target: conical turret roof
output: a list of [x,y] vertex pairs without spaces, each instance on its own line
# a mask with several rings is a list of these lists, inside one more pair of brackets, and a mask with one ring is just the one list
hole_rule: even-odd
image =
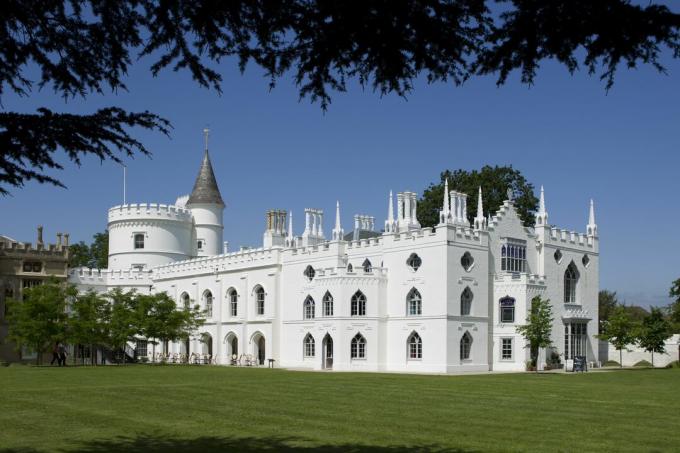
[[206,148],[201,166],[192,191],[187,202],[187,205],[194,204],[216,204],[224,206],[224,204],[216,181],[208,151]]

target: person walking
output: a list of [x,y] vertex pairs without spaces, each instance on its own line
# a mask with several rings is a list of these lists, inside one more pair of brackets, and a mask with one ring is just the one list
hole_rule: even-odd
[[59,366],[66,366],[66,357],[67,355],[65,346],[61,343],[59,343],[58,347],[59,361],[58,359]]
[[55,361],[57,361],[58,365],[60,364],[59,349],[58,350],[59,344],[60,343],[56,342],[55,343],[52,350],[52,359],[50,363],[50,365],[54,365]]

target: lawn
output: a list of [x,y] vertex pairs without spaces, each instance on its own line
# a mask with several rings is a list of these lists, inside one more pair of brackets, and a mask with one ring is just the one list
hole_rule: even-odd
[[298,372],[279,370],[197,366],[141,366],[81,368],[16,367],[0,368],[0,451],[78,451],[82,452],[135,451],[299,451],[318,449],[331,452],[464,451],[676,451],[680,448],[680,370],[631,370],[577,374],[503,374],[464,376],[434,376],[379,374]]

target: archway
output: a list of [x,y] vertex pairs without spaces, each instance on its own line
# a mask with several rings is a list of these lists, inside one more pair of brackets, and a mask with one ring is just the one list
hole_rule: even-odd
[[325,369],[329,369],[329,370],[333,368],[333,340],[331,336],[327,333],[324,337],[322,344],[322,368]]
[[208,333],[202,333],[201,336],[202,350],[202,354],[207,355],[209,355],[212,359],[213,351],[213,341],[212,336]]
[[251,341],[252,345],[252,349],[254,357],[255,357],[260,365],[264,365],[266,356],[266,342],[264,336],[260,332],[256,332],[258,333],[254,334]]
[[226,347],[226,355],[228,363],[235,364],[237,363],[239,351],[238,350],[238,339],[236,335],[232,332],[227,334],[225,339]]

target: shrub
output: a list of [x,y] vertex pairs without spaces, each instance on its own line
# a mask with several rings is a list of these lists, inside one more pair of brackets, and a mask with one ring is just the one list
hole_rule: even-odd
[[610,367],[608,366],[615,367],[620,367],[620,363],[616,361],[612,360],[608,360],[604,365],[605,366]]
[[676,360],[676,361],[671,362],[668,364],[667,364],[665,368],[680,368],[680,361]]
[[0,361],[0,367],[8,367],[9,365],[9,363],[5,361]]
[[652,365],[649,361],[643,360],[642,360],[632,365],[635,367],[652,367]]

